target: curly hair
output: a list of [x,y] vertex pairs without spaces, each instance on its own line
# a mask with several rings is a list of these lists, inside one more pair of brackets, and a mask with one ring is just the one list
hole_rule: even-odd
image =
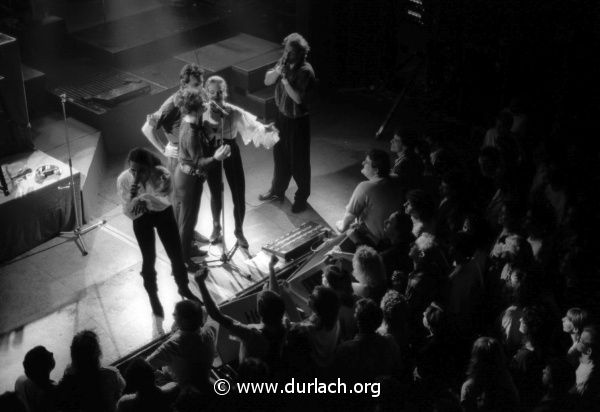
[[367,286],[373,287],[377,287],[385,283],[385,269],[381,257],[374,248],[366,245],[359,246],[354,254],[352,261],[353,271],[355,275],[362,275]]
[[200,68],[197,64],[187,64],[180,70],[180,88],[182,89],[186,87],[190,83],[192,79],[197,79],[201,86],[204,81],[204,70]]
[[180,91],[176,96],[174,102],[175,105],[180,108],[181,112],[185,115],[199,111],[203,104],[204,100],[204,96],[202,91],[195,89],[189,89],[189,88]]
[[139,147],[135,147],[129,152],[127,158],[127,162],[134,162],[145,166],[151,168],[158,166],[162,164],[160,158],[150,151],[144,148]]
[[289,45],[291,47],[298,53],[301,55],[301,60],[305,60],[310,50],[310,46],[304,37],[298,33],[294,32],[285,37],[282,43],[284,47]]

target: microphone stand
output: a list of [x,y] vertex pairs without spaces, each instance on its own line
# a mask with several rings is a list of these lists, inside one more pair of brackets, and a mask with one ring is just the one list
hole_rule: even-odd
[[84,240],[83,235],[96,228],[106,223],[106,220],[102,220],[90,226],[83,228],[83,225],[80,207],[82,207],[81,197],[79,196],[80,202],[77,201],[78,197],[76,192],[72,166],[72,160],[70,144],[70,139],[68,133],[68,127],[66,113],[66,105],[67,97],[66,93],[60,94],[65,130],[65,138],[67,146],[70,181],[69,185],[71,192],[73,204],[75,211],[75,227],[73,231],[64,231],[59,233],[63,237],[68,237],[68,240],[73,240],[80,250],[83,256],[88,255],[86,244]]
[[[225,186],[224,165],[224,160],[220,160],[221,194],[220,192],[221,199],[221,227],[222,231],[221,238],[221,243],[222,253],[220,259],[205,261],[205,263],[212,263],[218,261],[222,263],[228,263],[231,261],[233,256],[239,247],[237,241],[230,250],[227,250],[225,239],[225,213],[224,190]],[[215,106],[219,112],[220,118],[221,135],[219,141],[221,147],[224,143],[224,118],[227,113],[223,108],[214,102],[210,103]]]

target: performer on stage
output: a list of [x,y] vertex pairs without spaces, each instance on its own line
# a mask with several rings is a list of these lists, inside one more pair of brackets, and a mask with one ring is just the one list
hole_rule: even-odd
[[[146,121],[142,128],[142,132],[154,147],[166,157],[166,164],[169,171],[174,174],[178,161],[178,153],[179,131],[181,116],[180,110],[175,104],[176,96],[180,94],[185,88],[192,88],[197,89],[202,87],[204,80],[203,76],[204,71],[195,64],[186,64],[182,69],[180,73],[180,89],[169,97],[160,107],[155,113],[147,115]],[[162,129],[166,138],[166,142],[161,138],[157,132],[158,129]]]
[[[223,138],[223,144],[230,148],[231,155],[223,161],[224,172],[232,194],[235,228],[234,233],[237,240],[237,245],[243,248],[248,248],[248,242],[243,233],[243,224],[246,206],[245,201],[245,178],[240,151],[236,140],[239,135],[246,145],[252,141],[256,147],[262,146],[268,149],[274,146],[279,139],[277,131],[272,124],[264,125],[257,121],[256,116],[238,107],[226,102],[227,94],[227,85],[224,79],[218,76],[212,76],[205,82],[205,89],[208,99],[207,110],[203,115],[203,130],[212,147],[220,144],[220,139]],[[211,195],[211,208],[213,219],[213,231],[210,237],[211,242],[216,243],[221,240],[222,230],[220,219],[222,207],[222,188],[223,184],[220,167],[209,169],[207,178]]]
[[210,144],[202,130],[202,112],[205,110],[202,91],[195,89],[185,89],[177,98],[175,103],[180,109],[182,116],[180,127],[179,146],[179,164],[175,172],[175,205],[179,209],[178,218],[178,224],[183,253],[183,258],[189,271],[195,271],[199,269],[198,264],[192,261],[192,251],[191,247],[194,230],[197,222],[204,182],[211,169],[217,169],[218,162],[230,156],[231,152],[230,147],[226,145],[218,147]]
[[129,169],[122,172],[117,179],[117,189],[123,205],[124,212],[133,222],[133,228],[143,259],[141,274],[144,282],[144,287],[148,294],[153,312],[157,317],[164,318],[164,312],[157,293],[157,274],[154,267],[156,258],[155,239],[155,228],[171,262],[173,276],[178,287],[178,293],[186,298],[198,301],[189,289],[187,273],[184,263],[180,241],[170,199],[172,188],[171,176],[168,170],[161,165],[160,159],[148,150],[141,148],[135,148],[130,151],[128,158]]
[[[145,123],[142,128],[142,132],[157,150],[165,156],[166,160],[166,165],[172,176],[174,176],[178,161],[179,130],[181,119],[181,113],[179,108],[175,103],[176,98],[186,88],[200,89],[203,85],[204,79],[204,72],[197,64],[186,64],[182,69],[180,73],[180,89],[168,98],[155,113],[148,115]],[[208,243],[208,238],[194,231],[194,240],[203,243]],[[203,256],[207,253],[194,247],[194,254],[198,256]],[[178,208],[174,207],[175,216],[177,221],[178,215]],[[158,133],[158,129],[162,129],[165,139]]]
[[307,199],[310,194],[311,175],[310,166],[310,125],[307,98],[307,94],[314,84],[315,80],[315,75],[312,67],[306,60],[310,48],[306,40],[299,33],[292,33],[283,40],[284,49],[283,56],[275,67],[267,72],[265,76],[265,86],[276,84],[275,91],[275,99],[278,109],[275,125],[279,131],[281,140],[274,146],[274,173],[271,188],[266,193],[259,195],[259,200],[283,199],[291,178],[293,177],[298,187],[292,208],[292,213],[299,213],[307,208]]

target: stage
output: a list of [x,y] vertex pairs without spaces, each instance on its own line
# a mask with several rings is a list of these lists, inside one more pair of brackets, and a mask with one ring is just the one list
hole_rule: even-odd
[[[157,334],[140,275],[141,259],[129,219],[123,215],[119,206],[115,186],[116,177],[124,169],[124,157],[109,157],[99,183],[96,208],[99,212],[96,216],[108,220],[105,226],[84,235],[91,254],[83,258],[75,245],[60,238],[54,238],[14,260],[0,266],[0,309],[1,317],[0,358],[0,391],[11,389],[15,379],[22,371],[22,358],[34,345],[42,344],[54,353],[57,365],[52,375],[53,379],[60,379],[68,361],[70,340],[77,331],[88,328],[94,329],[100,337],[104,362],[111,363],[152,340]],[[372,147],[387,148],[388,141],[375,141],[372,137],[381,119],[367,107],[349,102],[346,96],[333,100],[318,99],[313,106],[311,154],[312,172],[312,193],[309,199],[311,209],[299,214],[291,214],[291,202],[296,187],[292,180],[284,202],[259,202],[256,196],[268,188],[272,173],[272,152],[250,146],[240,146],[246,175],[246,192],[247,212],[244,226],[252,257],[257,255],[263,245],[307,221],[316,221],[331,227],[339,219],[356,184],[361,181],[360,166],[366,151]],[[217,302],[224,302],[260,280],[265,274],[247,262],[248,256],[236,251],[233,264],[213,269],[208,288]],[[167,315],[163,327],[167,332],[171,326],[173,305],[179,299],[165,253],[160,246],[157,262],[159,294]],[[211,224],[209,191],[205,188],[197,230],[204,234],[210,234]],[[234,241],[230,191],[225,187],[226,243],[230,247]],[[205,247],[213,259],[219,257],[221,252],[218,246]],[[236,272],[237,267],[252,276],[250,281]]]

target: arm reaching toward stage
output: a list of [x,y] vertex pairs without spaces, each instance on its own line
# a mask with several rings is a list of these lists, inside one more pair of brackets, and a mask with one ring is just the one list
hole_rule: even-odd
[[219,309],[212,298],[205,283],[206,280],[210,271],[206,266],[195,276],[195,280],[199,288],[200,292],[202,296],[202,300],[209,316],[225,328],[230,329],[234,326],[235,320],[228,316],[223,314]]

